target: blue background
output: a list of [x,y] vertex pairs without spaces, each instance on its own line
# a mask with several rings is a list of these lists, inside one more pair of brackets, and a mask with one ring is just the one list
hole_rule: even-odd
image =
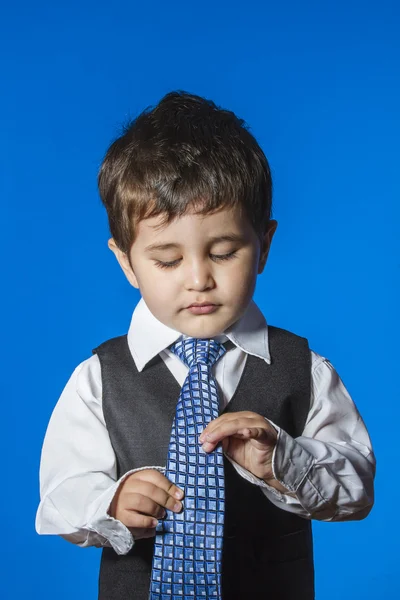
[[267,268],[258,281],[256,299],[270,322],[308,337],[312,348],[333,362],[357,404],[370,431],[378,461],[376,506],[365,521],[344,524],[314,523],[317,598],[322,600],[386,598],[398,595],[398,451],[399,397],[396,370],[398,349],[399,200],[400,14],[398,1],[274,2],[159,2],[67,2],[22,2],[3,7],[0,28],[1,72],[0,84],[2,259],[2,455],[2,563],[6,571],[0,582],[0,598],[95,599],[99,550],[79,549],[56,537],[38,537],[33,528],[38,500],[38,473],[41,445],[51,411],[74,367],[101,341],[126,331],[138,294],[130,288],[107,246],[107,221],[96,191],[96,173],[107,146],[121,130],[119,125],[175,88],[207,96],[247,120],[270,160],[275,184],[274,216],[280,221]]

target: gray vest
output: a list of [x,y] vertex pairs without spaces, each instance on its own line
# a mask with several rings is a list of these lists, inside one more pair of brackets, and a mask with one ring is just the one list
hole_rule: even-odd
[[[226,501],[222,569],[222,586],[223,600],[255,600],[265,598],[269,600],[314,600],[314,579],[311,522],[279,508],[270,502],[259,488],[239,476],[230,462],[224,459]],[[94,350],[100,360],[102,376],[104,416],[117,461],[118,477],[129,470],[144,466],[165,466],[171,429],[180,387],[158,354],[142,371],[138,372],[128,347],[126,335],[107,341]],[[307,340],[284,330],[269,326],[268,332],[272,362],[269,366],[264,360],[248,355],[242,376],[235,392],[224,412],[253,411],[269,418],[293,437],[301,436],[309,409],[311,386],[311,358]],[[148,600],[154,539],[136,540],[131,552],[124,556],[119,556],[110,548],[103,548],[99,582],[99,600]]]

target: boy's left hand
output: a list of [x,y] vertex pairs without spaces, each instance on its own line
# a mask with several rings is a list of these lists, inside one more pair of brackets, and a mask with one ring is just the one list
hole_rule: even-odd
[[257,477],[267,482],[273,479],[272,460],[273,451],[276,445],[278,433],[266,419],[257,413],[246,411],[232,413],[226,413],[209,423],[200,436],[199,440],[205,452],[210,452],[214,450],[218,443],[222,442],[223,451],[237,463],[252,473]]

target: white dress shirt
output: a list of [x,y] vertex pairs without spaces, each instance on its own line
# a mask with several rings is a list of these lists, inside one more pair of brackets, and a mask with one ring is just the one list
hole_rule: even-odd
[[[100,362],[96,354],[78,365],[71,376],[52,414],[43,444],[40,472],[40,487],[41,499],[36,518],[36,531],[41,534],[57,534],[80,546],[111,546],[119,554],[126,554],[134,543],[131,533],[121,522],[108,515],[109,506],[119,485],[134,469],[117,480],[116,458],[111,444],[102,409],[102,388]],[[362,520],[369,512],[373,503],[373,481],[375,470],[375,460],[369,436],[359,413],[337,373],[328,360],[311,351],[312,367],[310,408],[302,435],[295,439],[271,421],[279,433],[273,456],[274,477],[291,492],[282,494],[231,460],[239,474],[262,489],[268,500],[282,509],[306,518],[327,521]],[[216,339],[223,342],[229,339],[234,344],[212,368],[221,392],[222,407],[229,403],[241,377],[248,353],[271,363],[267,324],[263,315],[252,300],[242,318]],[[135,308],[128,334],[128,345],[139,373],[152,358],[159,354],[181,387],[189,370],[167,347],[183,335],[156,320],[142,298]],[[155,465],[161,472],[165,465]]]

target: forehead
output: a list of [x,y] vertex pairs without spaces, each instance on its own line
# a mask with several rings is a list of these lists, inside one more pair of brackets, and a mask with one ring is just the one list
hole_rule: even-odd
[[220,209],[212,214],[199,214],[192,210],[175,219],[167,225],[163,225],[163,215],[143,220],[138,224],[134,246],[139,247],[143,250],[150,251],[150,246],[167,245],[171,246],[176,245],[197,245],[203,243],[209,243],[223,237],[227,241],[235,241],[235,237],[239,239],[247,239],[252,233],[252,227],[238,207]]

